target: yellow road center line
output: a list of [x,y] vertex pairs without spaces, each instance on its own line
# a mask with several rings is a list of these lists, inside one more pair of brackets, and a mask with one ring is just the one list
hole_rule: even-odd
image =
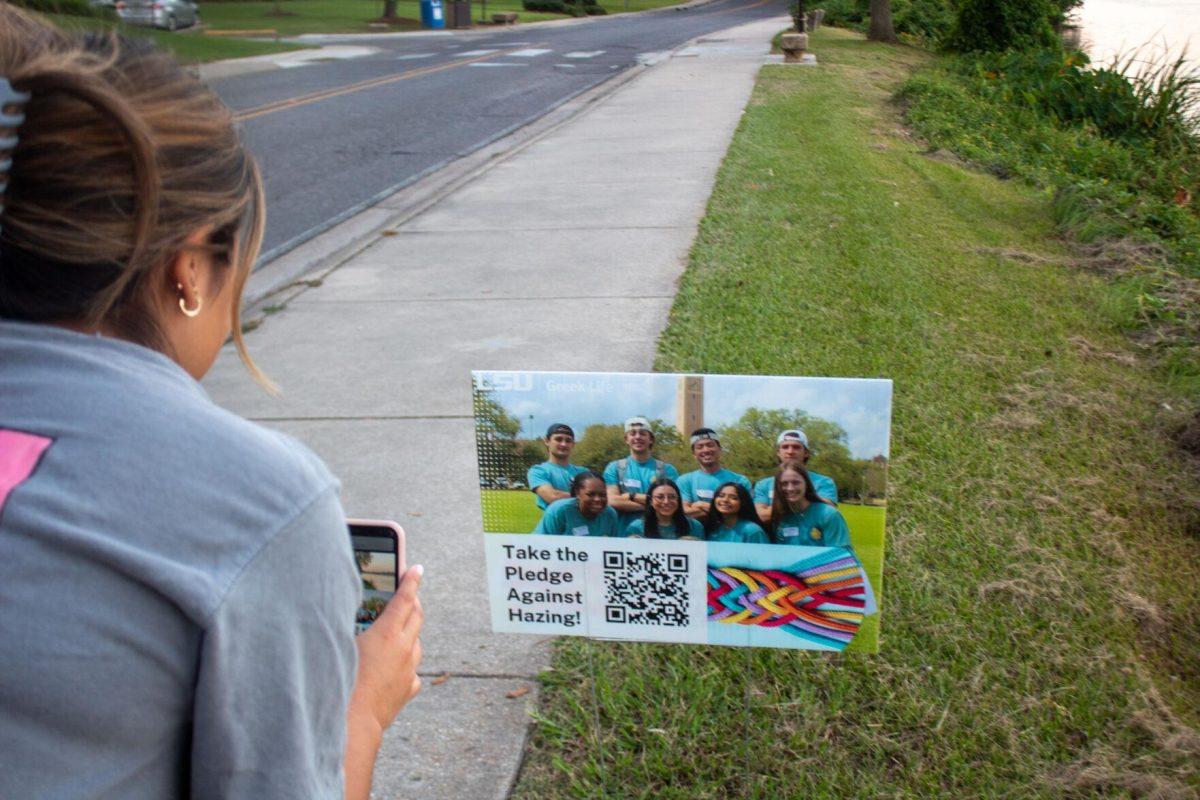
[[242,122],[279,111],[298,107],[344,95],[454,68],[460,66],[493,58],[501,57],[541,45],[533,44],[446,63],[366,80],[357,83],[277,101],[235,113],[233,117],[235,122]]
[[756,2],[750,5],[743,6],[739,6],[732,8],[714,12],[708,16],[713,16],[721,14],[731,13],[731,12],[748,10],[754,8],[765,5],[773,0],[760,0],[760,2]]

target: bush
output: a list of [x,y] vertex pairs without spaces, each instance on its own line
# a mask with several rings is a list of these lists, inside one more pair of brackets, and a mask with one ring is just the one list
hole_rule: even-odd
[[1062,123],[1093,126],[1101,137],[1133,145],[1145,145],[1164,155],[1198,147],[1191,118],[1200,96],[1200,75],[1190,68],[1182,58],[1152,63],[1131,78],[1124,74],[1132,57],[1113,67],[1091,69],[1085,55],[1053,48],[989,55],[960,60],[958,70],[973,80],[978,93],[997,102],[1022,105],[1039,111]]
[[[953,24],[953,8],[948,0],[892,0],[893,28],[897,34],[922,42],[937,42],[947,35]],[[858,30],[865,30],[869,22],[869,0],[827,0],[827,2],[814,4],[826,10],[825,23]]]
[[824,24],[855,29],[859,29],[868,18],[869,0],[826,0],[818,5],[825,10]]
[[[1200,146],[1195,135],[1175,130],[1187,121],[1176,118],[1154,134],[1152,125],[1138,136],[1126,129],[1130,119],[1146,119],[1147,107],[1127,104],[1141,91],[1136,84],[1109,71],[1063,70],[1061,75],[1046,64],[1054,62],[1049,54],[1021,54],[982,59],[961,59],[949,69],[928,71],[909,80],[902,92],[908,103],[906,119],[923,138],[1003,177],[1020,177],[1053,192],[1052,213],[1059,229],[1081,241],[1124,238],[1161,245],[1171,262],[1189,275],[1200,277],[1200,217],[1181,197],[1200,195]],[[1104,106],[1104,97],[1111,97],[1111,107]],[[991,70],[988,66],[1005,66],[1007,70]]]
[[523,8],[528,11],[565,14],[578,17],[584,16],[586,12],[578,6],[572,3],[567,3],[562,0],[522,0]]
[[1061,20],[1062,12],[1059,3],[1054,0],[961,0],[954,26],[947,40],[948,49],[960,52],[994,52],[1053,46],[1057,40],[1052,23]]

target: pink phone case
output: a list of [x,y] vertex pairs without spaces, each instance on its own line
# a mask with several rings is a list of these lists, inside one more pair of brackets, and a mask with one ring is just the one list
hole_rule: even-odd
[[385,520],[351,519],[347,518],[347,525],[359,525],[385,527],[394,531],[397,535],[397,582],[402,578],[407,568],[406,563],[405,530],[395,521]]

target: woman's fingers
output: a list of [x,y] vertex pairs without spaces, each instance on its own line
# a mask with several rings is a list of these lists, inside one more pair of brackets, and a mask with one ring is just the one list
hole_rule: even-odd
[[402,630],[408,626],[411,618],[416,615],[418,619],[417,624],[418,628],[423,617],[418,596],[418,591],[423,575],[423,567],[419,565],[414,565],[405,572],[397,591],[388,603],[377,622],[384,622],[387,627]]

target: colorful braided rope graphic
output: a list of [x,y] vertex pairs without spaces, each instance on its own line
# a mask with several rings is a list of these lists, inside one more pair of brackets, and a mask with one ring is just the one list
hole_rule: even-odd
[[866,592],[857,559],[842,548],[829,548],[827,552],[798,563],[785,570],[765,569],[761,570],[734,566],[708,567],[708,620],[726,624],[774,627],[811,642],[840,650],[852,640],[862,621]]

